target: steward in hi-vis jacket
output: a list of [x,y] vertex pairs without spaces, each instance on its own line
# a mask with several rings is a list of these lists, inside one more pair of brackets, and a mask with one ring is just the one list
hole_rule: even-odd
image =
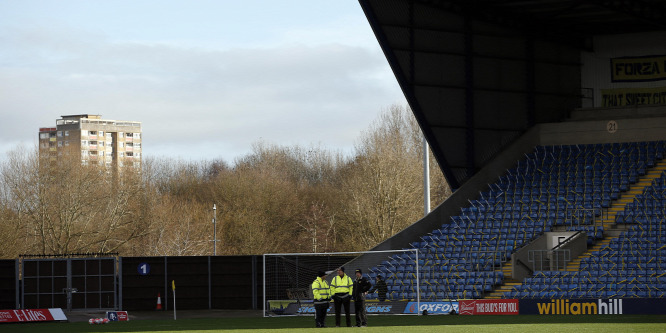
[[331,300],[330,295],[331,288],[329,286],[325,278],[326,277],[326,273],[322,271],[319,271],[316,278],[312,284],[312,288],[314,301],[315,313],[315,317],[316,327],[319,328],[325,327],[325,321],[328,308]]
[[336,327],[340,326],[341,309],[344,305],[346,318],[346,323],[348,327],[351,327],[350,307],[350,302],[352,297],[353,287],[353,282],[351,278],[344,273],[344,267],[340,267],[337,271],[338,275],[331,280],[331,293],[333,297],[335,308]]

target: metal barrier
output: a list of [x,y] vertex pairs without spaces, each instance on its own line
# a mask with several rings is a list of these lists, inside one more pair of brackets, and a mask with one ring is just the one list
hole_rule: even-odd
[[564,270],[566,266],[571,260],[570,249],[558,249],[556,250],[528,250],[528,262],[532,263],[532,271],[553,271]]
[[607,209],[599,208],[575,208],[573,209],[567,209],[565,217],[565,225],[570,226],[601,226],[604,219],[608,219],[609,213]]
[[20,304],[22,308],[51,308],[60,307],[68,310],[77,309],[117,309],[118,305],[116,277],[117,277],[117,257],[98,257],[96,258],[85,258],[21,259],[20,275],[22,278]]
[[469,251],[464,253],[463,256],[465,260],[472,264],[472,271],[492,271],[501,268],[507,260],[506,254],[501,251]]

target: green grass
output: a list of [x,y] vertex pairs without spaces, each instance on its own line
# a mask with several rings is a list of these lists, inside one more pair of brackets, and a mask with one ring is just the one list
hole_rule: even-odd
[[[322,331],[359,330],[366,332],[430,332],[434,331],[451,332],[503,332],[507,333],[522,332],[538,333],[555,332],[666,332],[666,316],[656,315],[600,315],[578,316],[541,316],[533,315],[511,316],[369,316],[369,328],[327,328]],[[0,332],[74,333],[79,332],[227,332],[238,331],[269,332],[310,332],[314,327],[314,317],[285,317],[283,318],[231,318],[164,320],[138,320],[126,322],[115,322],[103,325],[90,325],[86,323],[46,323],[24,324],[0,324]],[[327,319],[327,325],[334,325],[334,318],[330,315]]]

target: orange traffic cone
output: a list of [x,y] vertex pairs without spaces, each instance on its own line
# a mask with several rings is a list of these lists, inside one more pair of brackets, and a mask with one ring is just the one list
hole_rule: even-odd
[[162,310],[161,295],[162,294],[158,293],[157,302],[156,310]]

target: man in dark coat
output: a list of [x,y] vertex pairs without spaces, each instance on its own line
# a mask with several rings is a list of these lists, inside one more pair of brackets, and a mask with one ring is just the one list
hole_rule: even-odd
[[355,312],[356,318],[356,327],[363,327],[367,326],[367,315],[365,305],[365,300],[367,292],[371,289],[372,285],[366,278],[362,276],[362,269],[356,269],[355,273],[356,277],[353,284],[353,292],[352,296],[354,301]]
[[383,279],[381,275],[377,275],[376,280],[374,287],[368,292],[372,293],[377,290],[378,296],[378,300],[381,302],[385,301],[387,297],[388,289],[386,283]]

